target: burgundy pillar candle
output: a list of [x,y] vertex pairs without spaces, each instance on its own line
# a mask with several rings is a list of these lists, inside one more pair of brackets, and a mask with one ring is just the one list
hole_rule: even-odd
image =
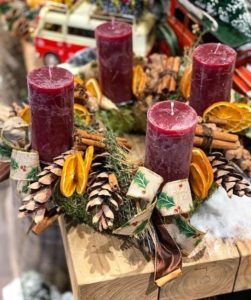
[[192,78],[191,89],[190,104],[196,111],[198,115],[202,115],[205,109],[214,103],[220,101],[229,101],[232,84],[232,79],[236,58],[236,52],[230,47],[226,45],[218,43],[209,43],[198,46],[194,51],[193,56],[193,63]]
[[194,137],[197,120],[197,114],[191,107],[183,103],[176,101],[164,101],[154,104],[149,110],[147,116],[146,148],[145,161],[145,166],[163,177],[166,182],[187,178],[189,175],[189,170]]
[[70,148],[72,144],[73,126],[73,105],[74,101],[73,94],[73,75],[68,71],[62,68],[54,67],[43,67],[34,70],[29,73],[27,78],[28,86],[29,99],[31,111],[32,131],[32,147],[39,152],[40,159],[44,162],[51,162],[54,158]]
[[116,104],[123,104],[132,100],[132,73],[133,61],[132,38],[132,29],[129,24],[121,22],[109,22],[101,25],[96,28],[95,34],[97,45],[99,75],[99,79],[103,93]]

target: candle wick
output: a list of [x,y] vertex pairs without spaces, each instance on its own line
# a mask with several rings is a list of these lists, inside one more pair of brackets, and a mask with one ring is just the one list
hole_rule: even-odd
[[49,76],[50,82],[52,78],[51,66],[48,67]]
[[171,101],[171,116],[175,115],[174,114],[174,103],[175,102]]
[[218,50],[220,46],[220,43],[217,43],[217,46],[214,52],[215,55]]

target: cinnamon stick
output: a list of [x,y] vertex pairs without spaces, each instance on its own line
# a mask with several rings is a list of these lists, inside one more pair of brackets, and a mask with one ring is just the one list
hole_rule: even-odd
[[[237,142],[229,142],[221,140],[215,139],[213,139],[211,144],[211,148],[215,149],[232,150],[237,149],[239,147],[239,143]],[[203,146],[204,142],[204,138],[199,136],[195,136],[193,141],[193,145],[196,146]]]
[[169,92],[172,92],[176,90],[176,81],[175,74],[179,74],[178,73],[180,66],[180,56],[179,58],[178,56],[174,58],[173,66],[172,70],[174,74],[174,75],[171,76],[169,87]]
[[[212,130],[211,132],[214,139],[230,142],[237,142],[239,140],[238,135],[228,133],[219,131],[220,130]],[[198,124],[196,127],[195,134],[198,136],[205,136],[205,132],[204,127]]]
[[105,144],[99,141],[94,140],[85,138],[81,138],[81,142],[84,144],[89,146],[93,146],[99,148],[105,148],[106,146]]
[[216,117],[212,116],[210,116],[207,118],[207,122],[212,123],[214,123],[220,125],[225,125],[227,124],[227,120],[220,119]]
[[45,217],[41,222],[37,224],[32,227],[32,231],[36,234],[39,235],[47,228],[58,219],[59,215],[60,214],[57,214],[51,217]]
[[[105,138],[102,134],[96,133],[90,133],[84,130],[80,129],[76,129],[75,132],[76,134],[85,139],[87,139],[99,142],[103,142]],[[116,137],[116,140],[120,146],[125,147],[129,149],[132,147],[128,144],[128,140],[125,138],[120,137]]]

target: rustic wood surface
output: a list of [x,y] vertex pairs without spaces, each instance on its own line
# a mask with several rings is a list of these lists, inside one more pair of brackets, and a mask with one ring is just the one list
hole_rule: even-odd
[[[74,300],[94,299],[125,300],[151,299],[176,300],[197,299],[251,288],[251,241],[239,241],[235,244],[234,242],[213,238],[205,238],[201,244],[192,255],[184,260],[183,267],[183,276],[167,284],[159,292],[153,284],[153,263],[145,260],[142,254],[138,249],[132,248],[122,251],[120,247],[123,241],[114,236],[109,236],[96,232],[91,228],[85,225],[80,225],[74,228],[67,228],[64,220],[61,216],[59,220],[74,296]],[[37,59],[32,45],[23,41],[24,56],[28,71],[42,65],[41,60]],[[134,157],[138,159],[143,159],[144,153],[143,149],[144,138],[135,136],[130,140],[133,147]]]
[[236,278],[236,282],[234,287],[234,291],[238,291],[242,290],[251,289],[251,240],[246,240],[248,241],[240,241],[236,242],[236,245],[239,252],[240,258],[240,263],[238,271]]

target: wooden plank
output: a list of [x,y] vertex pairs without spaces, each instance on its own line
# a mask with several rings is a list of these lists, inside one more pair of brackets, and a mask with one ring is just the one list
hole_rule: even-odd
[[242,290],[251,289],[251,240],[248,240],[244,241],[237,241],[236,245],[240,254],[240,264],[238,272],[234,289],[234,291],[238,291]]
[[[161,288],[160,295],[160,300],[186,300],[197,299],[232,292],[239,263],[239,252],[233,243],[229,242],[225,242],[221,239],[214,238],[210,239],[205,238],[202,243],[196,250],[197,254],[189,259],[184,259],[183,270],[182,276]],[[200,248],[205,250],[204,254],[200,257]]]
[[140,250],[133,247],[127,249],[121,250],[122,240],[115,236],[110,236],[94,231],[91,227],[84,225],[79,225],[66,231],[66,226],[62,216],[59,221],[64,243],[67,261],[71,279],[75,300],[90,299],[132,299],[146,299],[148,300],[157,299],[158,294],[158,290],[153,281],[153,275],[154,267],[152,261],[147,262]]

